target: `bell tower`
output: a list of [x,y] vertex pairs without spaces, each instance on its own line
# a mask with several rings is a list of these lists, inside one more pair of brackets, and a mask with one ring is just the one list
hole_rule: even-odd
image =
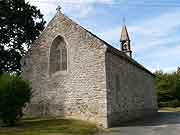
[[121,51],[125,53],[127,56],[132,57],[131,44],[131,43],[127,29],[126,25],[124,23],[124,26],[122,28],[120,40],[120,45]]

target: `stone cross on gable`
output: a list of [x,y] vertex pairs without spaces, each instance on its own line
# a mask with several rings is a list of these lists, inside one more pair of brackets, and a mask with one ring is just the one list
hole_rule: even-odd
[[56,9],[58,13],[59,12],[62,12],[62,8],[59,4]]

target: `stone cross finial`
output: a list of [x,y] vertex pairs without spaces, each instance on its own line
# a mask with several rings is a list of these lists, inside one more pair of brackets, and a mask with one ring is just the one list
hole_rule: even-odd
[[59,4],[56,9],[58,12],[61,12],[62,8]]

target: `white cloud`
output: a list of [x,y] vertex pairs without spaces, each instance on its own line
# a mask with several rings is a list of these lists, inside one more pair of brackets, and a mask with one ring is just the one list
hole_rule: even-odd
[[179,12],[173,12],[171,13],[167,13],[157,17],[153,18],[149,19],[151,20],[146,20],[146,21],[137,26],[133,26],[131,27],[131,31],[134,32],[134,31],[136,32],[155,37],[168,36],[166,35],[175,31],[177,27],[178,26],[180,25],[180,21],[177,21],[180,19],[180,15]]
[[45,16],[47,21],[49,21],[51,17],[52,19],[53,14],[55,14],[57,5],[63,6],[62,7],[64,12],[69,15],[76,15],[78,19],[79,18],[83,18],[87,17],[95,12],[94,4],[112,4],[113,2],[113,0],[50,0],[52,1],[44,0],[25,0],[27,1],[41,9],[42,12]]
[[67,0],[69,1],[65,0],[60,0],[60,2],[59,2],[62,6],[64,9],[65,13],[69,14],[73,14],[77,16],[79,17],[77,18],[83,18],[87,17],[91,14],[95,13],[94,3],[95,4],[111,4],[115,1],[113,0]]
[[45,0],[25,0],[28,2],[33,5],[38,7],[44,15],[44,16],[47,22],[48,21],[53,17],[54,13],[55,14],[58,3],[57,0],[53,0],[49,1]]
[[[169,13],[153,18],[150,19],[140,23],[141,24],[137,24],[130,26],[128,26],[128,28],[130,35],[134,41],[137,40],[137,35],[138,37],[143,36],[143,38],[141,37],[140,40],[144,40],[142,39],[144,38],[150,42],[154,44],[154,41],[163,42],[160,38],[160,40],[157,40],[157,38],[170,37],[173,32],[175,32],[180,25],[180,13],[178,12],[172,12],[174,13]],[[102,38],[106,39],[106,40],[111,42],[115,40],[119,40],[120,36],[121,25],[111,29],[103,32],[103,33],[100,34]],[[149,42],[148,44],[151,46],[151,45]],[[167,40],[166,38],[165,41]]]
[[104,3],[102,4],[106,3],[104,4],[109,4],[113,2],[113,0],[60,0],[61,2],[66,3],[80,4],[83,3]]

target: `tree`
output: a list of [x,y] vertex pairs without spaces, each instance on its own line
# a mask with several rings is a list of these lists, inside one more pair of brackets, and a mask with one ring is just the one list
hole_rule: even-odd
[[28,81],[25,81],[20,77],[21,76],[4,74],[0,76],[0,119],[3,120],[4,123],[8,125],[12,125],[23,116],[23,108],[27,105],[25,104],[29,103],[32,96],[32,92],[30,84]]
[[177,72],[177,74],[180,74],[180,67],[178,67]]
[[179,67],[176,72],[169,73],[165,73],[161,71],[157,71],[155,72],[156,78],[156,88],[158,100],[158,103],[160,107],[167,106],[171,107],[175,107],[180,106],[180,72]]
[[25,2],[25,0],[0,0],[0,73],[5,72],[20,72],[21,70],[21,66],[20,61],[22,57],[25,53],[31,46],[33,42],[44,28],[45,22],[41,13],[35,6],[31,6],[30,4]]

